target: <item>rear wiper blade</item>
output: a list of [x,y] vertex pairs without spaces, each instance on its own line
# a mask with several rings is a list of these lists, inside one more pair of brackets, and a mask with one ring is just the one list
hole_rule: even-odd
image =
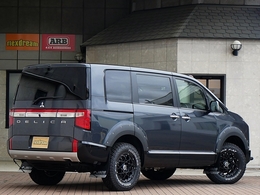
[[46,97],[40,97],[33,101],[32,105],[33,103],[33,105],[40,100],[47,99],[55,99],[64,98],[61,96],[48,96]]

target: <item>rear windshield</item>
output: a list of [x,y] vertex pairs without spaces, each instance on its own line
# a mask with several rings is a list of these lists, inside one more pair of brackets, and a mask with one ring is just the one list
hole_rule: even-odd
[[36,105],[40,104],[43,100],[63,100],[84,99],[88,99],[88,93],[87,82],[86,73],[87,75],[86,67],[44,67],[40,68],[35,68],[25,69],[22,73],[17,92],[15,100],[18,101],[32,101],[32,104]]

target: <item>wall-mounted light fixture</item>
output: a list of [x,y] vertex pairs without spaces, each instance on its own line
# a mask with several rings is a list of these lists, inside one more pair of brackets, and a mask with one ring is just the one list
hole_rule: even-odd
[[83,62],[83,54],[81,53],[76,53],[74,57],[77,62],[78,60],[78,64],[79,63]]
[[235,56],[238,56],[238,52],[242,47],[242,45],[240,41],[236,40],[231,44],[232,51],[233,50],[232,54]]

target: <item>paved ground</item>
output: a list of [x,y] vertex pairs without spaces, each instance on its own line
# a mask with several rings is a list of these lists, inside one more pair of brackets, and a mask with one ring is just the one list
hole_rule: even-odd
[[188,195],[193,194],[204,195],[202,194],[209,195],[236,194],[234,195],[260,194],[260,168],[248,168],[245,173],[244,177],[238,182],[232,185],[218,185],[211,182],[202,172],[202,170],[178,169],[174,175],[169,179],[165,181],[151,181],[142,176],[140,178],[135,188],[127,192],[110,192],[103,184],[101,179],[91,178],[90,179],[89,174],[79,173],[67,173],[62,181],[57,186],[40,186],[35,184],[30,178],[28,174],[18,171],[18,167],[11,161],[0,161],[0,195],[14,195],[19,194],[30,195],[47,195],[51,194],[55,195],[62,194],[74,195],[89,194],[94,194],[101,195],[109,194],[138,195],[142,194],[149,195],[162,194],[168,195],[172,194],[176,195],[181,194]]
[[18,194],[31,195],[47,195],[52,194],[54,195],[63,194],[73,195],[90,194],[104,195],[109,194],[138,195],[142,194],[149,195],[161,194],[159,195],[182,194],[188,195],[190,194],[209,195],[236,194],[234,195],[260,194],[260,169],[249,169],[240,181],[235,184],[229,185],[221,185],[213,184],[206,176],[202,174],[202,170],[177,170],[176,174],[166,181],[151,181],[141,176],[135,188],[127,192],[110,192],[103,184],[101,179],[91,178],[90,179],[89,174],[79,173],[67,173],[62,181],[57,186],[39,186],[32,182],[27,173],[23,173],[11,170],[2,170],[0,172],[0,195],[14,195]]

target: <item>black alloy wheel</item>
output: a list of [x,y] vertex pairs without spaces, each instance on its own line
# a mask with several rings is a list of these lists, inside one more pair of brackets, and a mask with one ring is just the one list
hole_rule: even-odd
[[140,175],[140,169],[141,165],[140,158],[139,154],[135,147],[130,144],[126,143],[118,143],[112,148],[109,167],[107,177],[102,179],[104,183],[110,190],[125,191],[132,189],[134,187],[138,180]]
[[231,184],[235,183],[241,179],[244,174],[246,167],[246,160],[245,156],[243,152],[237,145],[230,143],[225,143],[221,151],[217,165],[218,172],[214,174],[212,173],[207,173],[208,178],[212,181],[219,184]]

